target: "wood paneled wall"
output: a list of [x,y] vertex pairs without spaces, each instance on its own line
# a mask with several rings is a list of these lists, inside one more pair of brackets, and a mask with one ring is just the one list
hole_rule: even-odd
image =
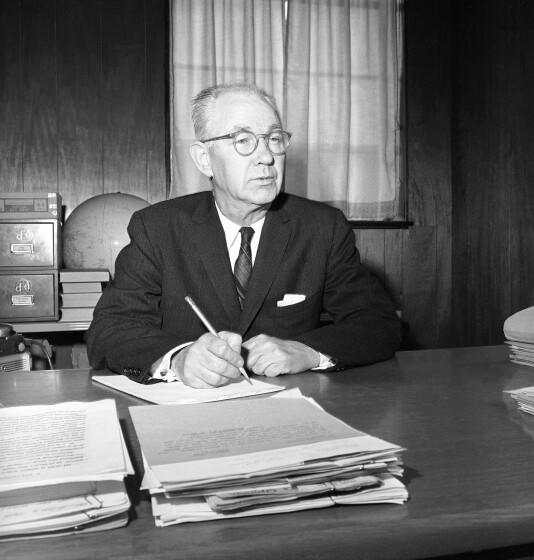
[[94,195],[109,192],[132,193],[152,202],[167,198],[166,164],[166,117],[165,112],[167,91],[166,26],[166,2],[162,0],[0,0],[0,191],[57,191],[61,193],[67,216],[80,202]]
[[[534,73],[534,3],[517,0],[405,0],[406,41],[406,169],[408,216],[414,225],[408,229],[355,229],[355,237],[364,261],[388,286],[408,328],[406,346],[412,349],[502,342],[502,321],[515,310],[534,304],[534,262],[530,250],[534,236],[534,132],[533,123]],[[118,191],[139,195],[153,203],[168,197],[167,156],[167,0],[0,0],[0,191],[60,191],[68,214],[80,202],[95,194]]]
[[497,343],[503,340],[502,325],[507,317],[520,309],[534,305],[534,125],[534,3],[515,0],[454,0],[453,50],[452,173],[453,197],[453,311],[455,340],[462,345]]

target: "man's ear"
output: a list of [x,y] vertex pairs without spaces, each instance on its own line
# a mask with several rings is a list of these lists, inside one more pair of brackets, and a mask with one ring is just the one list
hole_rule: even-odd
[[208,177],[212,177],[213,175],[212,169],[211,167],[210,156],[206,147],[202,142],[197,141],[190,145],[190,154],[195,164],[199,171]]

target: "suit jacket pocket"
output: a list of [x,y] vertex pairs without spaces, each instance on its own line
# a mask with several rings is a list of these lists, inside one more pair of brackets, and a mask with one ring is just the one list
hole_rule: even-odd
[[281,307],[277,307],[276,302],[269,312],[274,324],[274,335],[283,338],[293,337],[315,328],[319,327],[322,293],[318,292],[306,297],[305,300],[296,304]]

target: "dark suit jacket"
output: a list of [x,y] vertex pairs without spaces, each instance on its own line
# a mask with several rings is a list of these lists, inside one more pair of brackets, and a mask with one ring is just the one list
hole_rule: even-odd
[[[339,369],[389,358],[400,345],[400,324],[390,300],[380,285],[361,264],[353,233],[341,212],[324,204],[285,194],[280,194],[267,214],[243,310],[239,305],[224,235],[211,192],[207,191],[158,203],[137,212],[132,216],[128,229],[131,241],[117,257],[114,279],[105,290],[96,308],[87,339],[90,364],[96,368],[108,368],[141,379],[155,361],[176,345],[196,339],[207,331],[183,298],[191,296],[217,329],[238,332],[246,339],[261,333],[299,341],[334,358]],[[306,295],[304,302],[286,307],[276,307],[286,293]],[[321,322],[321,313],[327,313],[331,320],[327,325]]]

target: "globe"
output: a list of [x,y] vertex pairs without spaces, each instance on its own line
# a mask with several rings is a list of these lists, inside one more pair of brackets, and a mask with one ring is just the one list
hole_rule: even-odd
[[93,196],[76,207],[65,221],[62,231],[63,249],[63,268],[86,269],[96,268],[109,270],[111,277],[114,276],[115,259],[120,251],[129,241],[127,226],[132,214],[136,211],[150,205],[147,201],[137,196],[121,193],[110,193]]

